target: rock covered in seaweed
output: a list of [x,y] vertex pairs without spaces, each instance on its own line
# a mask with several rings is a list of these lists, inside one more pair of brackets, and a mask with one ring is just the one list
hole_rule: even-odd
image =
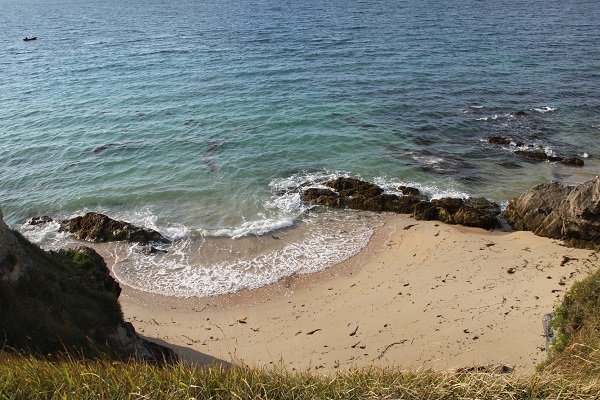
[[569,244],[588,246],[600,246],[600,178],[596,178],[576,186],[568,186],[554,182],[546,183],[538,185],[510,201],[503,215],[515,229],[532,231],[535,235],[565,240]]
[[78,239],[96,242],[125,241],[146,244],[150,242],[163,243],[167,243],[170,241],[154,230],[139,227],[124,221],[115,220],[103,214],[89,212],[83,216],[79,216],[62,222],[61,229],[74,234]]

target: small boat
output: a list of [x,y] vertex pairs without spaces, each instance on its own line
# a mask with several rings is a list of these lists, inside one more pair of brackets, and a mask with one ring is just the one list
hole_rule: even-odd
[[27,37],[23,38],[23,41],[28,41],[37,40],[37,36],[25,36]]

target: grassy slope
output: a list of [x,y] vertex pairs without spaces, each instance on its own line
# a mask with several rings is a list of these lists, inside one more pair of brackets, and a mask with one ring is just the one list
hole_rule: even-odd
[[541,374],[524,378],[510,375],[496,376],[482,373],[448,374],[427,371],[402,373],[398,370],[384,370],[378,369],[353,371],[332,377],[319,376],[306,373],[288,373],[283,370],[265,370],[246,368],[225,369],[217,367],[201,369],[186,368],[180,364],[160,368],[148,364],[101,361],[76,361],[48,362],[26,357],[4,356],[0,361],[0,399],[43,399],[52,398],[103,399],[206,399],[210,398],[223,399],[356,399],[379,398],[410,399],[537,399],[541,398],[566,399],[600,399],[600,386],[552,375]]
[[106,342],[107,333],[122,319],[122,312],[116,296],[112,293],[97,289],[98,282],[93,267],[93,260],[84,254],[70,253],[72,261],[62,261],[41,250],[16,233],[19,241],[33,261],[34,267],[14,285],[0,281],[0,345],[20,350],[43,354],[54,353],[66,349],[72,352],[82,352],[89,355],[99,351],[107,351]]

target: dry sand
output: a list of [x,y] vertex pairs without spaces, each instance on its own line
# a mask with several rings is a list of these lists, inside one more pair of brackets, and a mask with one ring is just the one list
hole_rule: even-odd
[[432,222],[417,221],[405,216],[394,215],[376,232],[367,248],[350,260],[320,273],[289,278],[271,286],[234,295],[200,299],[181,299],[150,295],[124,286],[121,301],[125,316],[142,335],[169,343],[188,361],[205,363],[222,361],[253,366],[284,366],[289,370],[317,370],[325,373],[357,367],[379,366],[384,367],[451,369],[492,364],[504,364],[515,368],[517,373],[530,373],[546,356],[542,320],[573,282],[589,274],[598,264],[598,255],[591,251],[563,247],[559,241],[538,237],[528,232],[493,232]]

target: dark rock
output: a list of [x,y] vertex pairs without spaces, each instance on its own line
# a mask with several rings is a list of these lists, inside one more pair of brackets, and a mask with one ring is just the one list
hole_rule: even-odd
[[164,254],[168,253],[168,251],[166,250],[157,248],[153,246],[147,245],[149,246],[142,246],[140,250],[141,253],[145,255]]
[[518,147],[524,147],[525,145],[525,143],[521,141],[518,141],[514,144]]
[[53,220],[51,217],[47,216],[40,216],[38,217],[34,217],[30,219],[26,222],[27,224],[35,226],[37,225],[46,224],[54,221]]
[[398,187],[405,195],[384,194],[383,189],[374,184],[351,178],[339,178],[325,183],[325,185],[334,189],[310,188],[305,190],[302,195],[303,200],[309,204],[322,205],[337,208],[346,208],[377,212],[391,212],[414,215],[416,219],[429,220],[439,220],[446,223],[491,229],[499,225],[496,216],[501,213],[499,206],[482,198],[461,199],[447,198],[423,202],[418,189],[404,186]]
[[326,182],[325,185],[332,188],[337,191],[339,195],[345,197],[359,195],[366,197],[371,197],[380,195],[383,191],[380,187],[374,184],[353,178],[348,178],[340,177],[334,180]]
[[140,228],[127,222],[114,220],[105,215],[91,212],[83,216],[79,216],[63,222],[61,229],[74,234],[78,239],[96,242],[125,241],[146,244],[150,242],[165,243],[170,242],[158,232],[151,229]]
[[412,187],[404,186],[400,186],[399,185],[398,190],[400,190],[404,196],[420,196],[420,192],[419,189]]
[[336,208],[343,208],[345,205],[345,203],[341,197],[337,193],[332,190],[328,189],[312,188],[308,188],[302,193],[302,197],[303,201],[309,204],[314,205],[321,205]]
[[399,196],[393,195],[388,195],[384,194],[382,197],[384,203],[383,206],[383,211],[393,212],[403,214],[411,214],[414,212],[414,208],[421,200],[420,196],[410,195]]
[[509,145],[511,142],[512,141],[508,138],[500,136],[492,136],[488,138],[488,142],[494,144],[505,145]]
[[499,224],[497,217],[500,213],[500,207],[495,203],[482,198],[471,198],[467,199],[453,198],[434,199],[429,202],[423,201],[418,204],[414,207],[414,217],[419,220],[438,220],[445,223],[452,224],[458,224],[466,226],[488,229],[496,228]]
[[548,156],[548,161],[555,162],[557,162],[562,161],[562,157],[556,156]]
[[569,244],[587,247],[594,247],[600,245],[600,179],[598,177],[575,187],[563,185],[555,182],[538,185],[510,201],[503,215],[515,229],[532,231],[536,235],[565,240]]
[[543,151],[539,150],[516,150],[515,154],[522,157],[535,160],[546,160],[548,159],[548,155]]
[[512,114],[515,115],[513,116],[520,118],[522,118],[528,116],[528,114],[524,111],[518,111]]
[[50,251],[49,254],[65,264],[73,265],[78,273],[81,277],[80,279],[88,279],[87,286],[92,287],[100,291],[107,291],[113,293],[118,298],[121,292],[120,284],[112,277],[104,259],[94,250],[88,247],[81,246],[73,249],[61,249],[57,251]]
[[584,165],[584,161],[581,159],[576,157],[572,157],[570,158],[564,158],[560,160],[562,164],[569,165],[579,166],[583,166]]

